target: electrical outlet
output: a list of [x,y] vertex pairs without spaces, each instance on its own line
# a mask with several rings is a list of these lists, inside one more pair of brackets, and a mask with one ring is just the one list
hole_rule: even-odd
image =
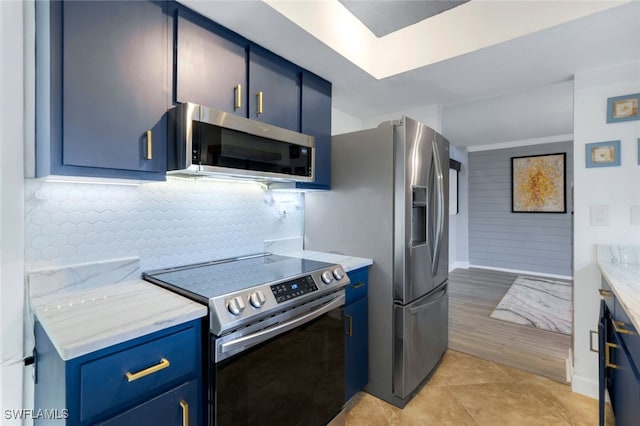
[[609,226],[609,205],[590,205],[590,222],[591,226]]

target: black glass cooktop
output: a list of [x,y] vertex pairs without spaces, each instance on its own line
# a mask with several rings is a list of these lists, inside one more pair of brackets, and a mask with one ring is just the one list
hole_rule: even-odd
[[203,299],[208,299],[263,284],[267,284],[307,274],[319,269],[330,267],[329,263],[270,254],[264,254],[245,258],[183,266],[175,268],[145,273],[144,277],[178,289],[182,289]]

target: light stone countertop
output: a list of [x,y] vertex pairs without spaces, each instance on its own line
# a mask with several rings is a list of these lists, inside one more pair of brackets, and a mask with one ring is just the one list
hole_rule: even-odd
[[608,283],[615,295],[617,300],[621,305],[637,330],[640,330],[640,246],[608,246],[598,245],[598,266],[603,277]]
[[[92,352],[202,317],[207,316],[207,306],[193,301],[138,278],[131,279],[130,274],[139,276],[136,262],[118,262],[95,264],[76,265],[64,268],[35,271],[30,274],[30,309],[35,319],[39,321],[62,359],[66,361]],[[107,268],[116,271],[118,277],[128,279],[118,282],[107,274],[95,274],[96,270]],[[67,277],[65,285],[61,284],[61,277]],[[124,269],[132,271],[122,275]]]
[[329,263],[340,264],[346,272],[349,272],[363,267],[372,265],[373,263],[372,259],[363,258],[330,253],[307,250],[296,250],[287,252],[277,253],[286,256],[295,257],[304,259],[320,261]]

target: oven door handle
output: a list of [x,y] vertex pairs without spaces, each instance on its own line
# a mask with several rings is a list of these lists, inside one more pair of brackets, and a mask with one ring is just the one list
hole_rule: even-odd
[[323,305],[319,308],[286,322],[262,330],[255,333],[232,340],[221,344],[220,349],[221,354],[240,349],[245,349],[265,341],[276,335],[284,333],[308,322],[338,307],[344,305],[345,299],[344,291],[328,303]]

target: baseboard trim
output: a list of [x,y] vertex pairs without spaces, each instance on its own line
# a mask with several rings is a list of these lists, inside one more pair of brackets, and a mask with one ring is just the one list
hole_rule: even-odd
[[598,382],[588,378],[578,375],[573,375],[571,383],[572,391],[598,400],[599,389]]
[[455,269],[468,269],[469,267],[469,262],[456,261],[449,265],[449,271],[451,271]]
[[545,273],[534,271],[521,270],[504,268],[492,267],[493,266],[475,265],[471,264],[465,269],[470,268],[475,268],[507,272],[521,274],[531,275],[568,280],[573,280],[573,276],[568,276],[552,274]]

